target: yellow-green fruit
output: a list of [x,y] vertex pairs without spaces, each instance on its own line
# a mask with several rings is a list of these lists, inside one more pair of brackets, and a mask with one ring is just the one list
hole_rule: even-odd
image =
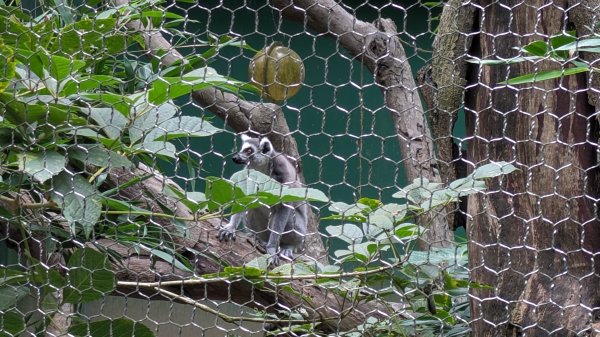
[[261,89],[263,97],[276,101],[282,101],[293,97],[300,89],[304,80],[305,76],[304,64],[298,54],[292,50],[277,43],[273,43],[256,54],[250,63],[249,68],[249,76],[252,83]]

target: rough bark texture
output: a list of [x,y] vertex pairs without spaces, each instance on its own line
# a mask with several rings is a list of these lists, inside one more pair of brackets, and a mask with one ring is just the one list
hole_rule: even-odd
[[[600,32],[598,25],[600,18],[600,0],[573,0],[567,2],[572,8],[569,13],[569,18],[576,28],[578,38],[592,38],[596,34]],[[600,75],[596,72],[590,72],[588,98],[589,103],[595,107],[596,113],[600,112]],[[599,68],[600,53],[583,52],[581,56],[588,63],[590,67]],[[595,118],[600,118],[598,114]]]
[[[473,281],[494,286],[494,289],[472,289],[472,304],[473,336],[572,336],[590,330],[594,320],[593,309],[599,306],[597,258],[593,254],[600,250],[600,234],[593,201],[597,194],[596,171],[596,131],[592,108],[588,103],[585,90],[587,83],[585,74],[529,84],[512,89],[498,83],[508,78],[533,72],[561,68],[559,63],[544,62],[522,63],[509,66],[473,66],[465,106],[470,139],[468,153],[470,162],[477,165],[492,161],[510,161],[521,170],[499,181],[494,180],[487,195],[474,195],[469,198],[469,258]],[[567,1],[554,1],[550,7],[546,1],[530,1],[526,4],[512,1],[479,1],[481,30],[471,54],[484,58],[513,57],[518,52],[513,47],[520,47],[535,40],[558,34],[567,29]]]
[[[448,183],[463,177],[458,174],[463,171],[464,164],[460,146],[454,142],[453,133],[454,127],[459,111],[463,105],[464,92],[466,88],[467,55],[472,39],[471,34],[474,28],[475,8],[469,4],[464,4],[459,0],[449,0],[445,5],[441,16],[433,46],[432,62],[420,69],[417,75],[417,79],[422,96],[427,104],[430,117],[433,140],[436,146],[437,162],[442,183]],[[464,214],[457,214],[458,207],[454,204],[447,207],[448,221],[454,229],[464,225]],[[464,207],[466,200],[461,203],[461,211]]]
[[[333,0],[272,0],[271,4],[280,9],[284,18],[305,22],[307,29],[312,29],[320,33],[326,33],[336,38],[339,44],[360,61],[372,72],[384,95],[385,102],[395,126],[406,175],[409,181],[419,178],[426,178],[434,182],[442,181],[436,169],[433,143],[414,79],[405,52],[397,35],[395,24],[391,20],[381,19],[373,24],[362,21],[353,16]],[[449,246],[453,240],[453,233],[449,230],[446,212],[440,211],[431,218],[421,219],[422,223],[429,224],[429,229],[422,238],[421,248]]]
[[471,36],[470,34],[473,30],[475,8],[469,4],[462,5],[462,0],[450,0],[444,6],[433,47],[431,74],[431,84],[434,89],[433,105],[429,106],[432,123],[432,134],[437,147],[437,155],[438,165],[443,182],[447,183],[457,179],[457,175],[455,166],[456,158],[453,153],[453,129],[459,111],[462,107],[464,93],[466,86],[466,75],[467,65],[465,60],[470,46]]

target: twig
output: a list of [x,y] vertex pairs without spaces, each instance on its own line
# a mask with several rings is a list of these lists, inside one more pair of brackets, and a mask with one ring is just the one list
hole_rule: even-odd
[[321,274],[321,273],[297,275],[283,275],[279,276],[271,275],[266,275],[260,278],[253,278],[249,279],[241,276],[235,278],[222,277],[224,278],[200,278],[196,277],[184,280],[151,282],[142,282],[118,281],[117,285],[121,287],[129,287],[152,288],[163,286],[168,286],[197,285],[224,282],[225,281],[239,281],[243,280],[250,281],[254,280],[267,281],[283,281],[288,280],[292,281],[297,280],[312,280],[324,278],[340,279],[344,278],[366,276],[386,271],[400,266],[404,263],[406,259],[402,260],[392,264],[364,271],[345,272],[333,274]]
[[[191,299],[186,296],[182,296],[161,288],[159,287],[154,287],[155,290],[168,297],[194,306],[202,310],[217,316],[225,321],[229,323],[233,323],[245,321],[246,322],[271,323],[276,324],[281,323],[281,319],[270,319],[257,317],[253,317],[231,316],[225,314],[208,306]],[[297,324],[314,323],[314,320],[285,320],[286,324]],[[337,318],[337,317],[333,318],[325,318],[322,320],[329,320]]]

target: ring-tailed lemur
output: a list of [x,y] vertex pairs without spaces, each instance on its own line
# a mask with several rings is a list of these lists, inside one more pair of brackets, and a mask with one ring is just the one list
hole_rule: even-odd
[[[217,236],[220,241],[235,240],[235,232],[239,224],[243,220],[247,228],[253,233],[270,256],[271,264],[278,265],[281,258],[292,260],[294,251],[301,250],[307,230],[308,216],[308,202],[292,202],[278,204],[271,207],[262,207],[251,209],[245,212],[234,214],[226,225],[220,227]],[[290,160],[284,155],[275,151],[272,144],[266,137],[258,138],[253,138],[246,135],[241,135],[242,145],[241,151],[233,156],[233,161],[238,164],[245,164],[247,168],[256,170],[271,177],[280,183],[290,187],[301,187],[296,169]]]

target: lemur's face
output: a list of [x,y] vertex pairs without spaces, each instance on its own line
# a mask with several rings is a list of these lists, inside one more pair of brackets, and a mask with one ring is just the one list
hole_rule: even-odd
[[253,138],[242,134],[241,138],[243,142],[242,145],[241,150],[232,157],[233,161],[238,164],[251,165],[255,164],[260,165],[265,161],[269,159],[270,155],[272,152],[272,146],[270,142],[267,138]]

